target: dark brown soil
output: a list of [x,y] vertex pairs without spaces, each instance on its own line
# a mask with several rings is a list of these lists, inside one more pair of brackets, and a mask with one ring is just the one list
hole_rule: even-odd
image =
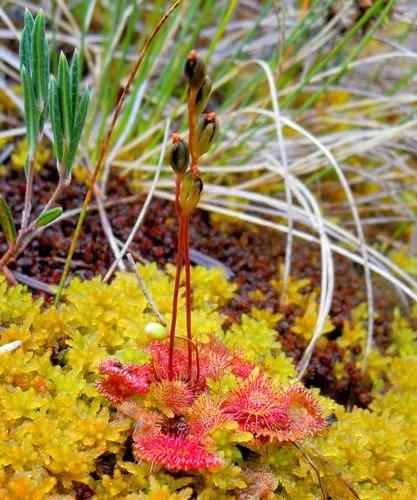
[[[196,211],[192,218],[190,234],[192,248],[219,261],[233,272],[233,279],[240,289],[224,310],[231,323],[238,321],[243,313],[249,313],[253,306],[265,308],[285,314],[276,330],[285,351],[298,362],[307,342],[290,330],[296,316],[301,312],[291,306],[280,312],[278,294],[270,282],[278,277],[278,269],[284,258],[285,238],[266,229],[258,230],[250,225],[232,222],[226,225],[212,222],[206,212]],[[369,405],[371,383],[363,379],[354,361],[346,364],[346,377],[337,381],[333,370],[335,362],[342,359],[344,352],[335,341],[345,320],[350,320],[352,308],[364,300],[362,270],[346,259],[335,256],[336,276],[336,287],[330,316],[335,327],[326,344],[316,350],[305,378],[305,384],[319,387],[341,404],[365,406]],[[32,243],[10,268],[49,284],[58,284],[76,221],[75,217],[46,229],[40,237]],[[156,261],[161,267],[175,259],[177,223],[172,203],[159,200],[153,200],[140,230],[133,241],[131,249],[134,256],[150,261]],[[112,263],[113,256],[103,231],[97,211],[92,211],[87,216],[73,262],[72,275],[87,278],[104,273]],[[308,277],[312,283],[303,291],[307,292],[320,284],[320,256],[318,247],[295,241],[292,275],[297,278]],[[143,197],[138,196],[134,202],[115,204],[106,210],[116,238],[125,241],[143,204]],[[17,216],[21,213],[25,187],[24,173],[12,171],[0,179],[1,191]],[[378,347],[383,350],[389,342],[391,330],[392,308],[377,291],[376,307],[378,313],[376,321],[375,336]],[[47,200],[56,176],[53,169],[47,168],[35,178],[34,207],[41,207]],[[80,208],[86,187],[74,180],[61,201],[64,209]],[[132,196],[125,179],[111,177],[107,202]],[[261,289],[265,298],[260,301],[253,299],[248,292]],[[350,347],[354,359],[361,357],[361,346]],[[6,250],[6,243],[0,234],[0,254]]]

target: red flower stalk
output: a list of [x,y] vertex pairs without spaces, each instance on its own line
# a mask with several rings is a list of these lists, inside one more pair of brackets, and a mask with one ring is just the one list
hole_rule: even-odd
[[223,411],[232,419],[238,422],[241,429],[247,431],[257,434],[277,428],[286,428],[289,424],[287,413],[284,408],[279,405],[278,397],[272,385],[271,381],[261,374],[255,378],[251,378],[246,381],[236,390],[230,393],[222,405]]
[[145,435],[134,438],[133,450],[136,457],[150,462],[152,465],[157,464],[169,470],[186,472],[191,471],[198,471],[217,468],[223,465],[222,459],[217,455],[206,450],[197,440],[181,435],[158,434],[160,435]]
[[184,235],[183,228],[183,223],[180,216],[179,195],[180,183],[178,175],[176,181],[176,204],[179,222],[179,228],[177,250],[177,260],[173,296],[172,313],[169,338],[168,374],[169,380],[173,380],[174,376],[173,366],[174,348],[176,327],[178,307],[178,299],[182,266],[184,250],[183,239]]
[[148,365],[122,365],[117,359],[109,359],[102,362],[99,367],[100,372],[106,375],[106,378],[98,383],[98,390],[102,395],[114,403],[118,403],[124,400],[134,394],[146,394],[149,390],[152,374],[152,368]]
[[[187,358],[190,377],[192,370],[192,357],[191,296],[191,287],[189,245],[189,215],[198,203],[202,188],[202,183],[199,177],[198,158],[196,147],[196,124],[198,112],[196,105],[196,100],[199,92],[206,82],[206,91],[201,98],[205,103],[209,96],[211,87],[210,78],[207,81],[205,65],[194,49],[189,53],[184,70],[186,79],[188,83],[188,97],[187,101],[189,130],[188,137],[188,144],[184,143],[178,134],[173,134],[172,140],[173,144],[171,151],[171,164],[176,174],[175,206],[179,223],[177,261],[170,332],[169,365],[168,376],[171,381],[174,377],[173,358],[177,316],[179,286],[182,267],[184,263],[185,271],[186,311],[186,328],[188,341],[187,352]],[[191,161],[190,172],[186,172],[190,156]],[[185,193],[180,193],[183,186]]]

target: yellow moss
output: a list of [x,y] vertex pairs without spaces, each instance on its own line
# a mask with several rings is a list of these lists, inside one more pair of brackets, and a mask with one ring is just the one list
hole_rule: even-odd
[[401,316],[399,309],[394,310],[394,319],[392,323],[392,335],[394,342],[388,351],[398,354],[400,357],[412,355],[417,355],[417,336],[414,330],[406,319]]
[[[298,334],[307,340],[311,340],[318,318],[319,306],[317,302],[317,298],[315,293],[311,293],[308,297],[303,315],[295,317],[294,325],[292,328],[293,332]],[[321,333],[324,334],[331,332],[334,328],[329,318],[327,317]]]
[[283,318],[283,315],[279,313],[275,313],[271,310],[265,309],[252,308],[251,311],[251,316],[255,319],[259,321],[264,321],[271,327],[275,327],[278,322]]
[[[285,303],[295,305],[304,306],[307,296],[303,293],[303,289],[309,285],[310,283],[309,279],[294,279],[290,277],[287,285],[285,297]],[[274,288],[281,294],[283,293],[284,285],[282,279],[278,280],[272,280],[271,283]],[[283,276],[284,272],[283,266],[281,266],[280,271],[280,276]]]
[[[132,430],[132,422],[116,413],[98,394],[95,385],[98,377],[97,365],[103,359],[113,355],[124,362],[145,362],[149,359],[144,349],[148,341],[143,327],[154,319],[133,275],[120,272],[109,286],[97,279],[87,282],[73,281],[65,296],[65,304],[58,308],[44,308],[40,301],[34,301],[23,287],[7,288],[4,278],[0,278],[0,343],[20,339],[23,343],[18,350],[0,356],[0,499],[74,498],[73,481],[84,483],[94,490],[96,499],[190,498],[197,487],[200,499],[233,498],[236,490],[247,487],[242,472],[245,466],[240,446],[250,445],[252,436],[226,424],[212,433],[213,445],[226,462],[225,468],[197,477],[165,474],[162,470],[151,471],[148,463],[124,462],[125,443]],[[364,499],[416,498],[417,482],[413,469],[417,460],[417,376],[417,359],[410,345],[415,342],[412,326],[396,311],[393,326],[394,344],[389,356],[383,357],[376,352],[370,354],[368,371],[376,387],[374,401],[369,410],[354,409],[350,413],[315,391],[326,416],[335,415],[337,419],[322,436],[311,440],[311,444],[339,468]],[[254,309],[251,316],[245,315],[224,334],[222,326],[225,318],[217,311],[233,294],[234,289],[219,272],[196,269],[194,273],[195,290],[199,289],[194,306],[193,323],[197,340],[207,342],[211,334],[219,337],[231,348],[240,350],[248,360],[267,370],[277,386],[290,384],[295,376],[295,366],[281,350],[275,328],[280,316],[261,309]],[[279,483],[280,498],[319,499],[320,493],[315,475],[303,456],[294,446],[283,444],[252,450],[261,453],[259,461],[272,467]],[[172,278],[152,265],[139,268],[162,314],[169,319],[171,304]],[[349,498],[345,486],[335,475],[334,471],[305,445],[321,472],[326,487],[333,498]],[[363,307],[354,312],[353,325],[345,324],[344,335],[337,341],[342,345],[363,340],[365,315]],[[301,293],[307,282],[293,281],[290,296],[293,303],[316,313],[315,296]],[[219,381],[208,380],[209,389],[220,397],[240,383],[234,375],[226,374]],[[113,453],[117,464],[112,477],[100,471],[98,457]],[[179,331],[185,330],[185,319],[182,311],[179,317]],[[59,341],[65,350],[50,358]],[[303,317],[298,326],[302,335],[306,328]]]
[[280,344],[276,339],[277,335],[275,330],[271,328],[267,321],[260,321],[243,314],[240,324],[234,324],[226,334],[224,339],[228,347],[232,349],[237,349],[241,351],[249,361],[256,363],[260,362],[267,355],[271,355],[273,352],[280,351]]
[[[16,144],[11,158],[12,160],[12,165],[16,168],[23,169],[25,166],[28,150],[28,143],[26,137]],[[50,158],[52,153],[50,148],[46,146],[44,142],[40,142],[37,148],[35,158],[35,171],[41,171],[44,166]]]

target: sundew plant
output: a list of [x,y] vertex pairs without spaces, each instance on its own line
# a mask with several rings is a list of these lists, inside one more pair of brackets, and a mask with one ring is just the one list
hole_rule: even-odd
[[416,447],[417,291],[415,199],[416,6],[408,0],[288,0],[157,0],[14,2],[7,0],[0,7],[0,469],[0,499],[110,498],[151,499],[273,498],[296,499],[413,499],[417,497]]

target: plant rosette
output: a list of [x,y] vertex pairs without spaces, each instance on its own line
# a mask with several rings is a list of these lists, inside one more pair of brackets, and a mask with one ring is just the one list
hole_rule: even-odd
[[[305,387],[296,385],[285,387],[276,386],[270,378],[257,367],[245,360],[239,352],[230,350],[217,338],[211,337],[208,343],[199,344],[197,360],[193,365],[190,373],[187,366],[187,350],[185,345],[175,346],[173,360],[174,376],[170,381],[169,372],[169,344],[165,341],[153,341],[146,348],[151,360],[146,364],[124,364],[113,358],[103,361],[98,368],[104,377],[98,382],[98,391],[123,414],[136,420],[133,434],[133,450],[135,458],[174,472],[199,472],[221,468],[230,465],[216,438],[224,440],[224,432],[242,441],[250,450],[274,443],[300,441],[321,431],[326,425],[322,410],[315,398]],[[229,378],[229,387],[215,383]]]

